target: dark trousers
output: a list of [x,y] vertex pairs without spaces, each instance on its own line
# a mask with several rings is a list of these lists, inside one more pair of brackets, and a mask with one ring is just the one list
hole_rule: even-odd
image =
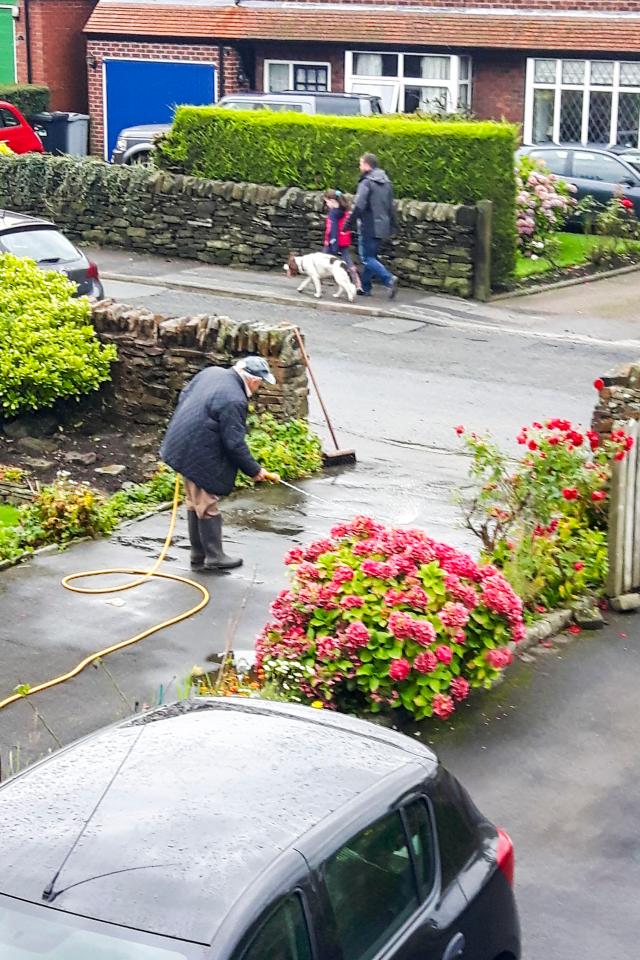
[[378,259],[378,253],[381,241],[374,237],[364,236],[359,236],[359,255],[363,266],[362,279],[362,287],[366,294],[370,292],[373,278],[377,278],[384,286],[389,287],[392,283],[393,279],[393,275]]

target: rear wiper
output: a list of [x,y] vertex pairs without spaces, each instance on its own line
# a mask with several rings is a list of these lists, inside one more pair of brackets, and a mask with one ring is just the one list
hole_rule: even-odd
[[60,263],[62,259],[61,257],[53,257],[49,258],[44,258],[38,261],[39,264],[51,264]]

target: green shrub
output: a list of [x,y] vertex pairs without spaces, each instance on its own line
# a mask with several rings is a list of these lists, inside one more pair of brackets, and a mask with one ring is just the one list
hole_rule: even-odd
[[25,117],[48,110],[49,106],[50,92],[47,86],[35,84],[0,84],[0,99],[15,105]]
[[354,191],[358,176],[358,159],[363,152],[374,151],[393,181],[396,196],[452,203],[474,203],[483,198],[494,201],[494,232],[493,285],[504,285],[513,273],[515,261],[515,181],[513,163],[515,128],[505,123],[483,122],[439,122],[402,117],[379,118],[312,116],[261,111],[255,113],[202,107],[179,107],[170,133],[159,143],[156,159],[159,167],[211,179],[254,182],[316,190],[339,186],[343,190]]
[[117,521],[104,507],[104,498],[85,483],[76,483],[61,473],[54,482],[42,487],[32,503],[21,510],[20,525],[18,532],[23,543],[31,547],[36,547],[51,543],[63,544],[83,536],[97,537],[112,532]]
[[0,256],[0,413],[9,416],[50,407],[60,398],[82,395],[98,388],[101,383],[110,379],[110,367],[117,355],[115,347],[100,345],[90,321],[90,305],[85,298],[73,298],[75,287],[64,275],[39,270],[33,262],[6,254]]
[[[247,421],[248,431],[247,441],[253,457],[268,471],[277,472],[284,480],[294,480],[309,476],[319,470],[322,465],[321,441],[309,428],[307,421],[298,419],[281,422],[268,413],[258,414],[252,413]],[[253,482],[243,474],[238,474],[237,487],[250,486]]]

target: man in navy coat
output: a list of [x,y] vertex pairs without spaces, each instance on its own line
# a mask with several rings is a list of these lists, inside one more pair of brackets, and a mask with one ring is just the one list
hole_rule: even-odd
[[162,460],[183,476],[191,547],[191,564],[194,569],[209,571],[228,570],[242,565],[242,559],[226,556],[222,545],[222,518],[219,512],[219,498],[232,492],[238,469],[256,481],[279,481],[279,475],[267,471],[253,458],[246,442],[246,422],[249,398],[265,383],[274,384],[275,380],[264,358],[251,356],[239,361],[233,368],[207,367],[195,376],[181,392],[176,409],[168,426],[160,452]]

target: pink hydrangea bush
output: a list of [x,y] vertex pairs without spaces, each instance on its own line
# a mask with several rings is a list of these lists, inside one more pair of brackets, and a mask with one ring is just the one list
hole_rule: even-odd
[[526,156],[520,158],[516,171],[516,207],[518,246],[523,256],[536,260],[540,257],[552,258],[554,254],[554,233],[560,229],[577,204],[572,195],[576,190],[574,184],[569,184],[547,171],[543,162]]
[[521,640],[525,633],[521,601],[496,566],[477,564],[470,556],[429,538],[423,531],[387,528],[369,517],[361,516],[332,528],[331,538],[291,550],[284,559],[292,573],[292,587],[281,592],[271,607],[272,621],[265,626],[257,641],[258,666],[267,682],[290,699],[349,712],[402,708],[416,719],[449,716],[474,687],[490,687],[513,658],[509,642]]

